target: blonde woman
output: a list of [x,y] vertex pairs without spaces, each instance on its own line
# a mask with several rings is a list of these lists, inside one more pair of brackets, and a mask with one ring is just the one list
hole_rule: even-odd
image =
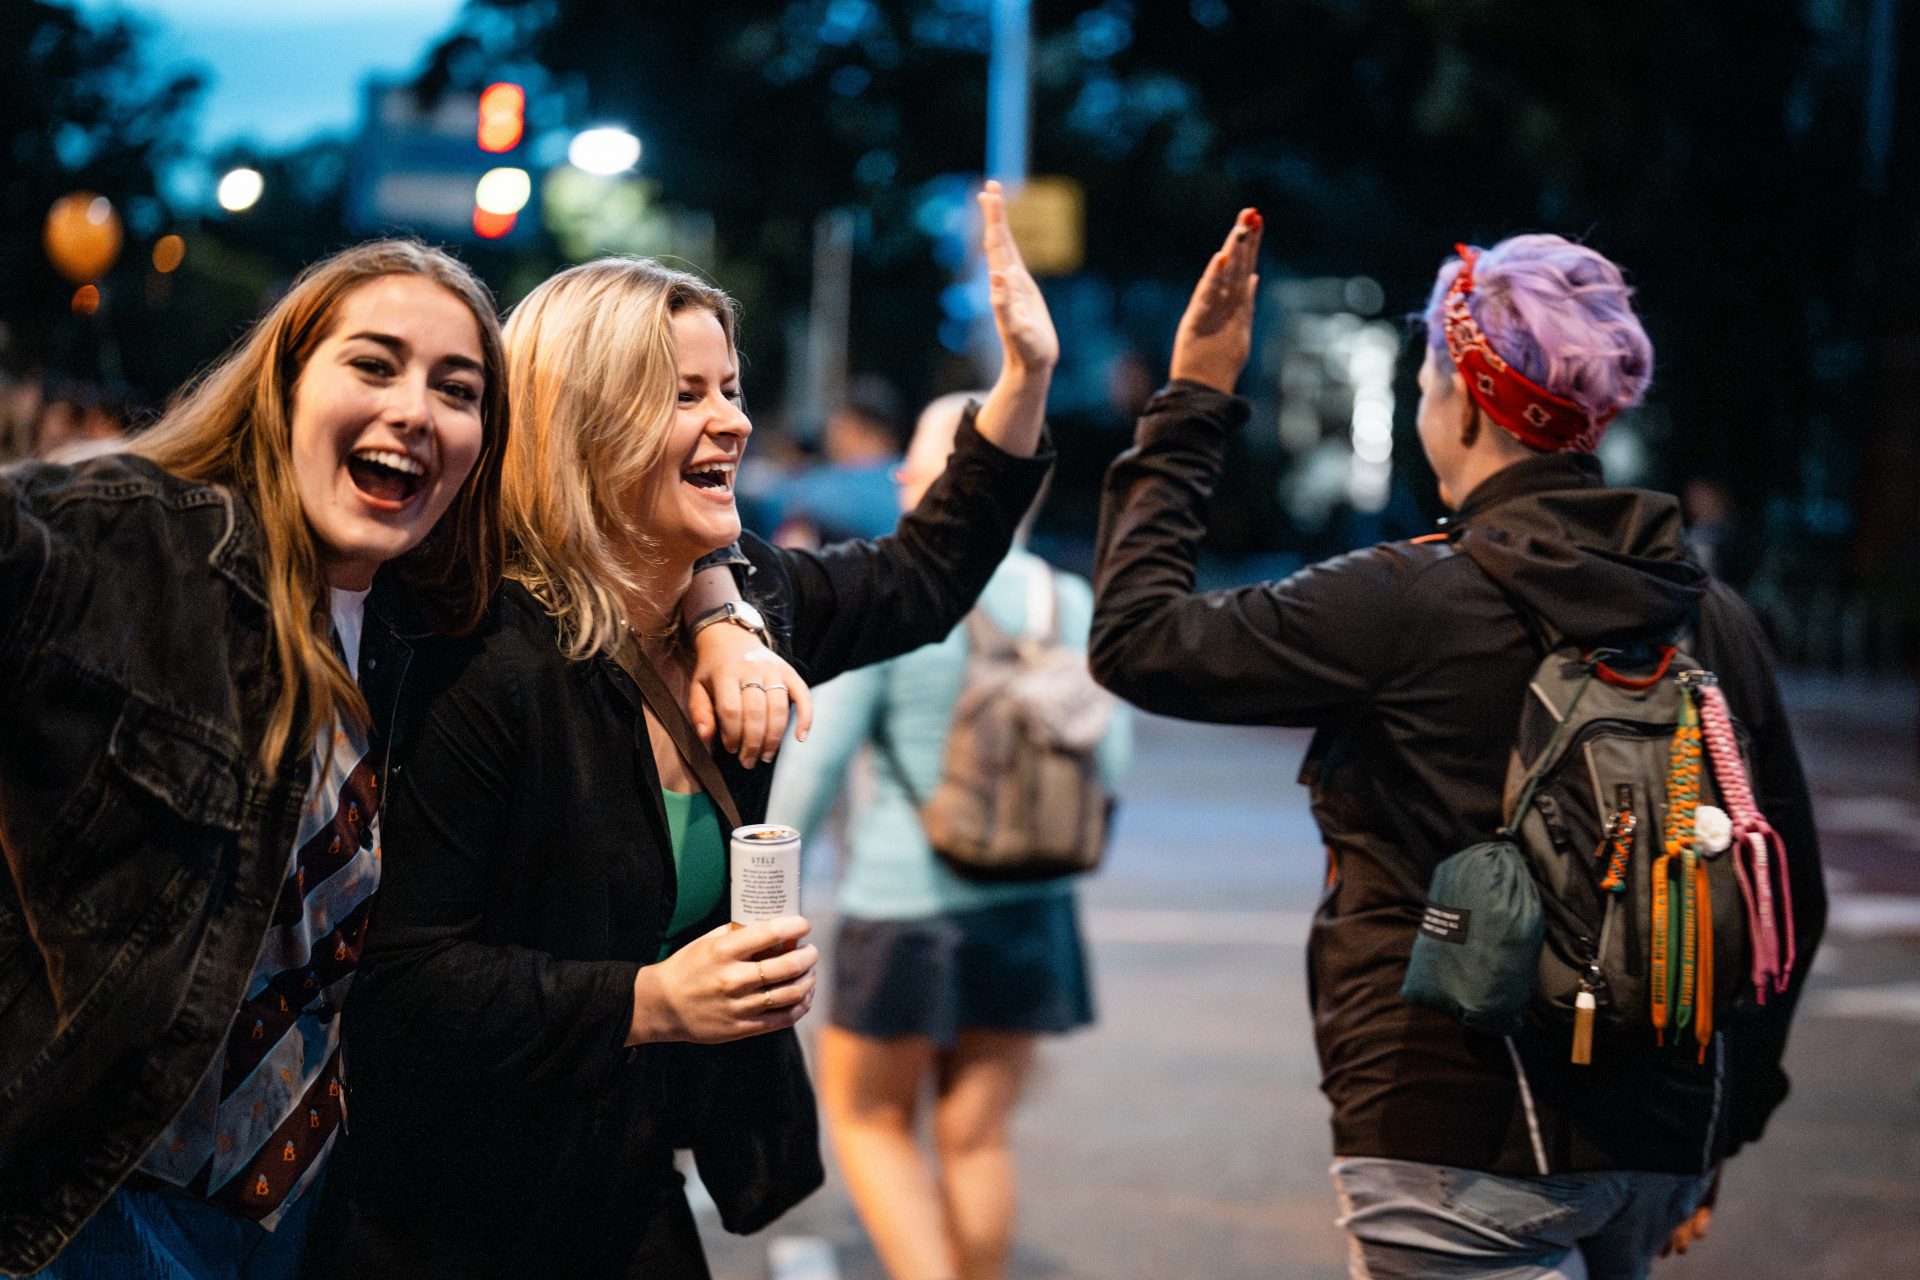
[[369,903],[381,877],[382,768],[409,679],[409,635],[428,628],[463,630],[479,620],[503,562],[497,498],[507,423],[501,340],[488,293],[457,261],[413,243],[379,241],[312,266],[241,342],[177,402],[131,453],[68,467],[41,464],[0,471],[0,1048],[0,1271],[67,1277],[291,1276],[342,1115],[338,1007],[360,959]]
[[[813,1100],[792,1026],[812,1005],[816,953],[798,916],[731,931],[726,927],[724,811],[754,822],[764,813],[768,774],[718,762],[728,796],[708,794],[705,762],[680,754],[672,730],[689,697],[689,659],[672,628],[699,557],[740,537],[751,570],[746,593],[774,648],[813,682],[942,637],[965,613],[1002,558],[1049,465],[1037,452],[1057,341],[1038,291],[1013,249],[997,187],[981,195],[1005,368],[926,499],[892,537],[798,553],[741,534],[731,485],[752,428],[742,409],[732,302],[704,281],[644,260],[604,260],[565,272],[533,291],[508,323],[517,433],[506,480],[510,580],[482,628],[429,664],[438,690],[394,793],[388,834],[396,849],[366,982],[347,1014],[356,1074],[344,1274],[705,1277],[703,1255],[671,1156],[689,1145],[730,1229],[755,1230],[813,1189],[821,1177]],[[752,709],[789,691],[749,678],[741,698]],[[670,703],[649,703],[629,672],[656,674]]]

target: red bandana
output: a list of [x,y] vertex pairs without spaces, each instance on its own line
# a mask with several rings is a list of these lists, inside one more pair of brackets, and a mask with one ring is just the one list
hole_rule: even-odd
[[1494,352],[1469,309],[1467,299],[1472,290],[1477,250],[1463,244],[1455,247],[1464,264],[1443,301],[1442,316],[1449,357],[1463,379],[1468,395],[1496,424],[1533,449],[1544,452],[1591,452],[1617,410],[1592,419],[1583,408],[1536,385]]

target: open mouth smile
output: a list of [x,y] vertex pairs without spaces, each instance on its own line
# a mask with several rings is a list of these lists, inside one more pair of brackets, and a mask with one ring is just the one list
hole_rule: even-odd
[[387,509],[398,509],[423,491],[429,479],[428,468],[419,460],[395,450],[376,448],[364,448],[353,451],[347,458],[347,469],[355,488],[374,505]]
[[730,460],[715,460],[693,464],[683,471],[683,480],[716,500],[731,500],[737,463]]

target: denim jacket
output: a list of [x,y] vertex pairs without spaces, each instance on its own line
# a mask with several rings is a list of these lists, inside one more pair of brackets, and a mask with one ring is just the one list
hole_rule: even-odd
[[[145,459],[113,455],[74,467],[34,464],[0,472],[0,909],[0,1271],[31,1272],[47,1264],[131,1171],[219,1054],[272,914],[310,779],[306,744],[292,743],[273,772],[261,768],[257,751],[278,685],[270,660],[260,532],[248,506],[223,487],[180,480]],[[380,619],[376,590],[362,647],[362,680],[380,729],[391,725],[409,650]]]

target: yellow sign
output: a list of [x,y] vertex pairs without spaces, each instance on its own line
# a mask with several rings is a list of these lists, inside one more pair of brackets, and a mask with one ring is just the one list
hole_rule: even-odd
[[1062,177],[1033,177],[1007,200],[1007,216],[1012,233],[1031,272],[1036,276],[1067,275],[1080,269],[1084,259],[1085,202],[1083,190],[1075,180]]

